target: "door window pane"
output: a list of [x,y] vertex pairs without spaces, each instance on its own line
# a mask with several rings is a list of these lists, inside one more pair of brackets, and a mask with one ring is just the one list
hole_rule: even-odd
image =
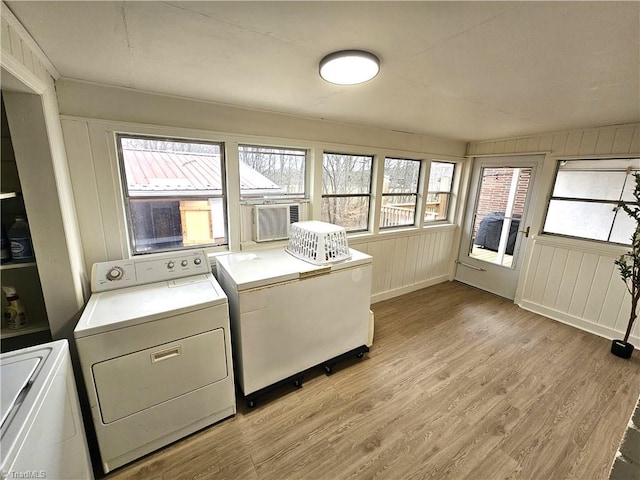
[[475,208],[472,241],[469,247],[469,256],[476,259],[512,268],[514,252],[517,247],[518,233],[520,226],[520,221],[524,213],[531,174],[531,168],[495,167],[497,168],[483,168],[481,173],[482,177]]

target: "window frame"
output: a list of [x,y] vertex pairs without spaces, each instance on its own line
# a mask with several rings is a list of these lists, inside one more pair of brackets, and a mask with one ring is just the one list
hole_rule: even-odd
[[[381,230],[393,229],[411,227],[415,227],[417,222],[418,209],[420,194],[420,180],[423,168],[423,161],[415,159],[389,156],[385,156],[382,160],[382,175],[384,179],[386,164],[387,160],[414,162],[418,164],[417,181],[416,180],[415,192],[389,193],[381,192],[380,212],[380,216],[378,228]],[[384,226],[382,224],[383,216],[382,209],[385,207],[384,202],[384,197],[403,196],[411,196],[411,195],[415,196],[413,216],[413,222],[405,224]]]
[[[555,169],[550,191],[547,200],[541,227],[541,234],[550,236],[590,242],[596,242],[603,245],[622,246],[628,247],[630,243],[622,243],[609,240],[604,240],[546,231],[545,228],[550,206],[552,201],[563,201],[578,202],[588,204],[608,204],[614,207],[615,213],[609,229],[608,238],[610,238],[614,227],[617,215],[621,213],[626,215],[622,209],[617,206],[621,203],[634,204],[633,200],[628,201],[603,199],[558,196],[554,196],[558,175],[562,162],[591,161],[595,162],[600,161],[620,160],[624,161],[633,160],[636,158],[632,157],[613,157],[591,158],[557,158],[555,161]],[[626,172],[625,180],[625,184],[634,172],[640,173],[640,167],[636,169],[628,167],[624,169],[594,169],[574,170],[579,171],[598,173],[599,172]],[[623,194],[624,190],[624,184],[620,193]]]
[[[323,203],[325,198],[362,198],[366,197],[368,200],[366,227],[362,229],[349,230],[345,226],[346,234],[354,234],[365,232],[369,232],[371,228],[371,212],[373,205],[374,176],[376,156],[372,154],[348,153],[332,151],[328,151],[322,150],[321,165],[322,177],[321,202]],[[369,190],[367,194],[362,193],[350,194],[346,193],[340,194],[326,194],[323,192],[324,188],[324,181],[325,155],[336,155],[354,157],[360,157],[369,158],[371,162],[369,177]],[[322,221],[322,212],[319,217]]]
[[[225,142],[219,141],[196,139],[173,136],[145,134],[138,134],[127,132],[114,132],[121,196],[124,207],[127,242],[130,255],[136,256],[191,249],[227,247],[230,243],[227,180],[225,156]],[[221,194],[212,194],[166,195],[158,194],[150,195],[130,196],[126,173],[122,143],[123,138],[182,143],[214,145],[218,147],[220,160]],[[186,245],[147,251],[137,251],[131,203],[131,199],[147,201],[173,201],[177,200],[196,201],[215,199],[221,199],[225,234],[223,243],[214,243]]]
[[[308,148],[277,145],[270,145],[246,142],[236,144],[238,163],[238,189],[240,200],[246,202],[288,200],[303,200],[309,198],[309,161],[310,153]],[[241,159],[241,148],[245,147],[263,149],[298,151],[304,153],[303,174],[303,192],[299,193],[270,194],[264,195],[243,195],[242,190],[242,177],[239,170]]]
[[[423,226],[429,226],[446,223],[451,223],[451,215],[453,195],[456,188],[456,181],[459,174],[459,162],[438,160],[430,160],[429,169],[429,175],[425,180],[425,192],[423,211]],[[453,165],[453,173],[451,179],[449,191],[441,191],[429,190],[429,185],[431,177],[433,163]],[[427,220],[425,218],[428,199],[430,194],[441,195],[447,195],[447,211],[445,217],[441,219]]]

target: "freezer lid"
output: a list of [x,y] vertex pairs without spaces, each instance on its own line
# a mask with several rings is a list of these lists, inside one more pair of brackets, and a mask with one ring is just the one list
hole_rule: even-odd
[[347,260],[333,264],[331,266],[332,270],[338,270],[346,268],[350,268],[361,265],[371,264],[373,260],[373,257],[367,254],[351,248],[350,249],[351,258]]
[[224,255],[217,257],[218,266],[223,269],[239,291],[266,286],[289,281],[295,281],[301,278],[329,272],[342,269],[372,263],[372,257],[361,252],[351,249],[351,259],[334,264],[322,265],[316,265],[299,259],[288,253],[282,248],[276,248]]
[[97,293],[92,295],[74,331],[75,338],[80,338],[157,319],[181,314],[221,304],[226,304],[227,300],[226,296],[211,274],[205,274],[173,280]]
[[3,428],[9,414],[17,403],[21,393],[29,384],[36,369],[42,359],[41,357],[35,357],[16,361],[12,363],[4,364],[0,365],[2,382],[0,400],[1,424]]

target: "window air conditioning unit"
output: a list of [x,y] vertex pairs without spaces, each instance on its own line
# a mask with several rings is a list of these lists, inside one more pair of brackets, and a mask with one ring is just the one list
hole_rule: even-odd
[[258,205],[254,205],[254,236],[253,240],[257,242],[263,242],[276,240],[289,239],[290,225],[295,222],[299,221],[299,204],[292,203],[290,204],[280,204]]

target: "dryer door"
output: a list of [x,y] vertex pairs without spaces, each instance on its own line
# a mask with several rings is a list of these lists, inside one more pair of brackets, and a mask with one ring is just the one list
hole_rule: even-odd
[[225,378],[228,376],[223,329],[219,328],[214,330],[94,364],[92,368],[103,423],[107,424],[136,413]]

